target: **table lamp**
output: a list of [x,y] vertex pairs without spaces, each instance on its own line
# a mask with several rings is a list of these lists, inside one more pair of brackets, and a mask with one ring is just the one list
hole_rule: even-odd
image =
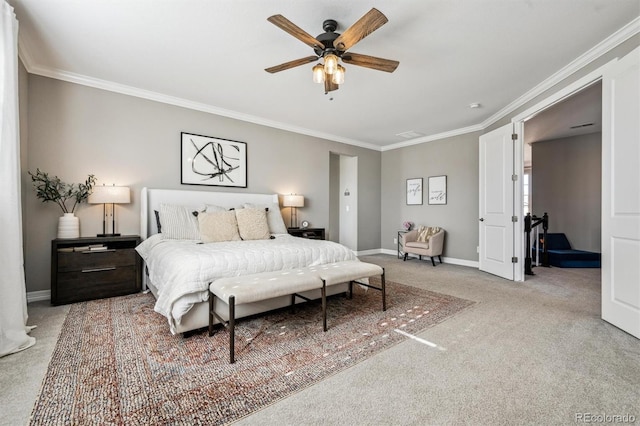
[[291,194],[289,195],[284,195],[283,202],[284,207],[291,207],[290,222],[292,228],[298,228],[297,215],[297,207],[304,207],[304,196],[295,194]]
[[[101,237],[119,236],[120,234],[115,232],[115,204],[126,204],[130,203],[130,191],[129,187],[119,186],[107,186],[103,185],[94,187],[92,192],[88,198],[88,203],[93,204],[103,204],[103,233],[96,236]],[[112,226],[110,235],[106,233],[107,229],[107,219],[110,212],[112,220]],[[110,211],[107,211],[107,204],[111,204]]]

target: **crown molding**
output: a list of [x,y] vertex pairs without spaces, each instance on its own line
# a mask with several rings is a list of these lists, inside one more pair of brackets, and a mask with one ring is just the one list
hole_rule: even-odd
[[474,125],[449,131],[426,136],[390,145],[383,146],[379,149],[383,152],[387,151],[421,144],[439,140],[472,132],[484,130],[483,126],[479,124]]
[[388,145],[382,146],[300,127],[243,113],[189,100],[82,75],[36,65],[30,52],[28,41],[21,37],[18,48],[19,56],[29,73],[100,89],[208,113],[273,128],[355,146],[381,152],[417,145],[455,136],[483,130],[500,120],[573,74],[627,40],[640,33],[640,16],[639,16],[542,82],[482,122],[478,124]]
[[482,128],[486,128],[498,121],[554,86],[592,62],[598,59],[614,48],[636,35],[640,32],[640,16],[639,16],[583,54],[527,92],[481,123]]
[[255,116],[217,107],[210,105],[142,89],[92,77],[51,68],[33,65],[32,58],[24,45],[19,50],[19,56],[29,73],[72,83],[144,99],[212,114],[264,126],[323,139],[373,150],[380,151],[380,146],[327,133],[317,131]]

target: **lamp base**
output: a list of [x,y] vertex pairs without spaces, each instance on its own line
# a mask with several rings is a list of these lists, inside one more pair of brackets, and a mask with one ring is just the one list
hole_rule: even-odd
[[121,234],[119,233],[106,234],[102,233],[104,234],[97,234],[97,237],[110,237],[121,236]]

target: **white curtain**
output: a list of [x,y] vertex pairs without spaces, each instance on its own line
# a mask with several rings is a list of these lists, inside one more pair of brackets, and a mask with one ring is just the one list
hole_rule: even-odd
[[23,257],[20,185],[20,153],[18,103],[18,23],[13,9],[6,1],[2,0],[0,22],[0,357],[23,350],[35,344],[35,338],[27,335],[31,328],[26,326],[27,312]]

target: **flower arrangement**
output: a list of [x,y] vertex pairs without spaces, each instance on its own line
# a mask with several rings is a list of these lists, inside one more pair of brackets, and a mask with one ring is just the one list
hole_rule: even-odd
[[402,225],[406,231],[410,231],[411,229],[414,225],[414,223],[410,221],[404,221]]
[[[73,213],[77,205],[85,201],[91,192],[96,182],[94,175],[89,175],[87,179],[84,183],[74,184],[69,184],[62,182],[58,176],[50,177],[48,174],[37,169],[35,174],[28,172],[31,177],[38,198],[45,202],[53,201],[62,209],[63,213]],[[70,210],[66,203],[71,200],[75,201]]]

